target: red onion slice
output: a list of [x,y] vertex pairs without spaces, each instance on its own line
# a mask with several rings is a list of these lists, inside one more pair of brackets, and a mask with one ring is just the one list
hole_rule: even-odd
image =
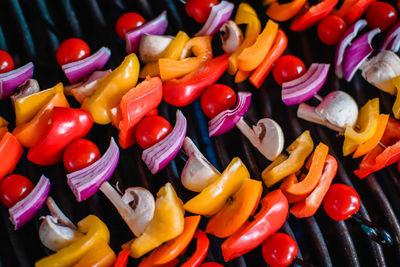
[[172,161],[178,153],[183,144],[186,135],[187,127],[187,121],[185,117],[181,111],[177,109],[176,116],[176,122],[174,128],[164,139],[143,151],[142,155],[142,159],[150,170],[152,174],[156,174]]
[[195,34],[195,36],[211,36],[215,35],[223,24],[228,21],[233,11],[234,7],[235,6],[231,3],[226,1],[221,1],[219,4],[212,7],[210,14],[207,19],[207,20],[200,31]]
[[252,94],[249,92],[238,92],[238,100],[236,105],[234,109],[230,110],[226,110],[220,113],[215,117],[209,121],[208,125],[209,129],[209,137],[221,135],[227,132],[233,128],[240,119],[247,111],[250,105],[251,101]]
[[392,50],[390,51],[396,52],[399,50],[400,46],[400,20],[394,25],[393,25],[387,33],[382,44],[379,49],[379,51],[388,50]]
[[[321,89],[325,82],[327,77],[330,65],[326,64],[313,63],[309,69],[304,75],[293,81],[288,82],[282,84],[282,100],[287,106],[299,104],[311,98]],[[301,82],[296,82],[296,80],[301,80]],[[308,77],[304,80],[303,76]]]
[[160,15],[152,20],[141,26],[133,30],[128,32],[125,34],[126,42],[126,49],[127,53],[137,53],[139,46],[141,38],[144,34],[156,35],[160,35],[164,34],[167,28],[168,24],[167,15],[166,11],[163,11]]
[[108,61],[110,57],[111,53],[110,49],[105,47],[101,47],[97,52],[86,58],[81,60],[63,65],[62,68],[64,72],[71,84],[75,83],[83,79],[88,76],[95,71],[103,68]]
[[109,147],[102,157],[94,163],[83,169],[67,174],[67,182],[69,186],[74,194],[78,202],[81,202],[89,198],[95,194],[103,183],[109,179],[112,175],[118,163],[120,153],[118,147],[113,138],[111,138]]
[[335,72],[337,77],[339,78],[343,78],[343,68],[342,70],[343,57],[348,46],[350,46],[352,41],[362,29],[366,26],[367,26],[367,21],[363,19],[360,19],[349,28],[347,30],[345,34],[339,42],[336,48],[335,59]]
[[346,49],[343,59],[343,66],[342,64],[344,77],[348,83],[353,77],[356,72],[360,66],[364,61],[373,51],[371,44],[373,37],[380,33],[380,29],[378,28],[366,33],[356,39],[350,47]]
[[19,85],[23,83],[26,80],[32,78],[33,74],[34,66],[32,62],[31,62],[17,69],[4,73],[0,74],[0,100],[5,98],[13,94]]
[[14,226],[15,231],[16,230],[23,226],[26,223],[35,216],[36,212],[42,207],[45,202],[49,192],[50,188],[50,180],[46,176],[42,175],[39,181],[32,191],[23,199],[18,202],[13,206],[9,210],[10,219]]

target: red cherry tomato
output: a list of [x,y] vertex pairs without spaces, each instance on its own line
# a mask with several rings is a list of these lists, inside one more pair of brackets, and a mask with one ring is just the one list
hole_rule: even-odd
[[235,105],[236,101],[236,95],[234,91],[229,87],[225,85],[221,84],[214,84],[209,87],[202,93],[200,103],[201,101],[201,107],[203,111],[207,117],[212,118],[219,114],[221,112],[230,108]]
[[368,24],[368,26],[372,29],[378,28],[379,27],[381,31],[385,31],[386,30],[396,21],[397,21],[397,13],[394,7],[391,5],[385,2],[373,2],[368,8],[366,13],[366,17]]
[[210,13],[213,6],[218,4],[218,0],[187,0],[185,5],[185,9],[187,13],[189,16],[194,18],[197,22],[202,23],[206,22],[207,19]]
[[222,267],[224,266],[220,264],[215,262],[207,262],[202,264],[201,263],[200,267]]
[[323,201],[323,206],[328,216],[337,221],[345,220],[352,216],[353,214],[357,213],[360,207],[360,198],[357,192],[351,187],[347,185],[343,184],[335,184],[331,185]]
[[0,198],[3,203],[9,208],[16,204],[17,202],[21,200],[31,192],[33,188],[33,185],[31,181],[25,177],[21,175],[15,174],[11,174],[2,180],[0,184]]
[[6,51],[2,50],[0,50],[0,73],[5,73],[10,71],[14,69],[14,63],[12,57]]
[[116,23],[115,28],[118,35],[121,39],[125,40],[125,33],[135,29],[139,27],[145,23],[145,19],[139,14],[134,12],[130,12],[125,14],[120,17],[119,18]]
[[262,246],[262,251],[263,257],[266,262],[273,267],[285,267],[290,265],[295,257],[298,255],[298,247],[294,239],[290,236],[286,234],[282,233],[275,233],[264,242]]
[[281,86],[284,82],[288,82],[295,79],[299,77],[305,73],[305,66],[301,59],[297,57],[290,55],[285,55],[281,57],[274,63],[273,70],[273,76],[276,82]]
[[136,129],[136,140],[140,147],[146,149],[152,146],[163,139],[171,132],[172,128],[169,122],[164,118],[155,114],[154,116],[148,116],[144,118],[137,124]]
[[90,54],[90,49],[86,42],[80,39],[76,38],[71,38],[64,41],[59,45],[57,49],[56,54],[57,61],[60,66],[73,62],[83,59],[89,56]]
[[90,165],[96,161],[100,158],[100,152],[97,146],[92,142],[86,139],[80,138],[71,142],[66,148],[63,154],[63,162],[66,169],[70,173],[84,168]]
[[347,28],[347,26],[345,22],[341,17],[334,15],[330,15],[326,17],[318,24],[317,31],[319,38],[322,42],[328,45],[332,45],[337,43],[339,40],[344,34]]

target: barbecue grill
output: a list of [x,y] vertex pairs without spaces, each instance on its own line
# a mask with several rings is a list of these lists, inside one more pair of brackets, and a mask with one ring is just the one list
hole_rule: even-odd
[[[271,117],[279,123],[284,132],[287,145],[305,129],[309,129],[315,142],[321,141],[330,146],[330,153],[339,160],[339,170],[334,182],[344,183],[354,187],[362,198],[360,214],[385,228],[393,237],[393,245],[386,249],[368,238],[354,221],[337,222],[330,219],[321,208],[315,216],[305,219],[289,218],[281,230],[295,238],[299,246],[299,257],[316,266],[400,266],[400,188],[399,171],[392,166],[360,181],[352,172],[356,165],[355,159],[341,157],[341,137],[337,137],[334,131],[296,118],[296,107],[286,107],[280,99],[280,88],[269,77],[259,90],[245,82],[236,86],[231,76],[224,74],[219,81],[240,91],[247,90],[255,94],[246,119],[252,122],[264,117]],[[169,23],[167,34],[174,35],[181,28],[191,36],[201,27],[186,15],[183,4],[176,0],[57,0],[0,0],[0,49],[8,50],[18,65],[31,61],[35,64],[34,78],[38,80],[42,89],[50,87],[60,81],[68,83],[56,61],[55,52],[58,45],[65,38],[75,37],[84,39],[94,51],[102,46],[110,47],[112,54],[107,67],[114,68],[121,62],[125,54],[125,44],[115,33],[114,26],[118,17],[128,11],[138,12],[148,20],[167,9]],[[50,193],[63,211],[75,223],[90,213],[99,216],[109,228],[111,235],[111,247],[118,252],[121,245],[132,238],[130,231],[109,201],[100,193],[81,203],[77,203],[66,182],[65,170],[62,164],[44,168],[27,161],[25,153],[14,171],[29,177],[35,185],[42,173],[51,179],[52,185]],[[194,140],[205,155],[219,170],[224,169],[233,157],[239,156],[248,168],[253,179],[260,179],[260,173],[269,162],[235,129],[224,135],[212,139],[208,137],[207,121],[198,101],[182,109],[188,120],[188,136]],[[178,157],[156,176],[151,174],[140,158],[141,152],[137,145],[121,151],[120,163],[109,182],[123,189],[132,186],[144,186],[155,194],[160,187],[168,181],[172,183],[178,194],[185,201],[194,195],[184,189],[180,182],[180,172],[185,162]],[[35,261],[51,253],[40,242],[38,236],[40,214],[18,231],[14,231],[5,206],[1,205],[0,234],[0,266],[32,266]],[[326,47],[318,40],[315,29],[299,33],[289,31],[287,25],[282,24],[290,40],[286,52],[301,57],[308,66],[312,62],[333,63],[334,47]],[[390,113],[393,99],[368,85],[358,74],[350,84],[337,79],[331,72],[320,95],[326,95],[329,91],[341,89],[352,95],[361,106],[371,97],[380,97],[384,113]],[[103,154],[112,136],[118,136],[115,127],[95,125],[88,138],[95,142]],[[229,266],[266,266],[259,248],[224,265]],[[220,251],[221,239],[209,235],[211,245],[206,260],[224,263]],[[15,120],[10,100],[0,101],[0,114],[11,122]],[[176,108],[163,102],[158,111],[173,124]],[[264,23],[267,19],[260,1],[250,1]],[[215,44],[214,54],[220,54],[219,45]],[[130,259],[129,264],[135,267],[139,261]],[[41,216],[48,212],[43,207]],[[79,107],[77,102],[71,102],[73,106]]]

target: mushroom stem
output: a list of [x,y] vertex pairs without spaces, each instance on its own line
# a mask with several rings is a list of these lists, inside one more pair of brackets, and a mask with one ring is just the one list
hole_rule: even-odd
[[72,229],[77,230],[77,228],[70,220],[61,210],[55,202],[53,198],[52,197],[48,197],[46,200],[46,204],[49,210],[51,215],[64,225],[67,226]]

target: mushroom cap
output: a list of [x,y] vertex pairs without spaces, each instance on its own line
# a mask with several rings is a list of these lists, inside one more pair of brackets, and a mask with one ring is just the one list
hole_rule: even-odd
[[174,38],[173,36],[156,35],[152,35],[144,34],[141,39],[139,47],[139,55],[141,62],[146,63],[153,61],[155,61],[159,58],[161,54],[168,46]]
[[243,35],[240,29],[234,21],[230,20],[229,20],[223,24],[220,28],[221,33],[220,35],[222,43],[222,47],[225,52],[229,54],[230,54],[236,51],[242,42],[243,38]]
[[259,144],[257,147],[258,149],[268,160],[273,161],[282,151],[284,147],[284,135],[282,130],[279,124],[273,120],[269,118],[263,118],[257,122],[257,126],[253,126],[253,130],[258,138],[259,140]]

